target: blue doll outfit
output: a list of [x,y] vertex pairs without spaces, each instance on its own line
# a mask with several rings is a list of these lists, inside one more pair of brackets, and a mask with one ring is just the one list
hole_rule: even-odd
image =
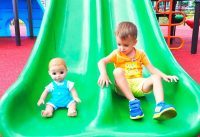
[[54,110],[55,110],[62,107],[66,107],[68,108],[71,103],[74,102],[73,98],[72,98],[70,90],[73,88],[74,83],[70,81],[64,80],[61,82],[56,82],[54,81],[49,84],[46,88],[47,88],[51,96],[51,97],[48,103],[46,103],[52,106],[53,106]]

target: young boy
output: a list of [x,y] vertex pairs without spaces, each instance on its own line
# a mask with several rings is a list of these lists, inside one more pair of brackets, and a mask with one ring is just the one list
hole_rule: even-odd
[[61,58],[53,58],[49,63],[49,74],[53,80],[50,84],[46,86],[37,104],[39,106],[42,104],[44,104],[44,101],[48,94],[51,94],[51,98],[50,98],[49,102],[46,103],[46,107],[45,110],[42,110],[42,116],[45,117],[51,117],[56,109],[65,107],[68,108],[68,116],[76,116],[77,114],[76,107],[76,103],[77,103],[81,102],[76,91],[74,87],[74,82],[68,81],[70,80],[65,80],[65,77],[67,73],[67,69],[68,71],[65,61]]
[[[114,63],[115,67],[113,74],[115,79],[116,88],[116,92],[121,95],[123,95],[129,100],[130,118],[133,119],[141,119],[144,115],[140,106],[140,101],[135,97],[140,97],[148,93],[153,89],[154,96],[156,101],[156,105],[155,112],[153,118],[158,120],[162,120],[171,118],[176,116],[176,112],[175,108],[171,105],[166,104],[164,101],[163,89],[162,84],[162,79],[168,82],[172,82],[173,81],[177,82],[178,78],[175,76],[170,76],[165,74],[153,66],[149,61],[147,57],[144,52],[137,49],[135,47],[137,43],[137,28],[133,23],[129,22],[121,22],[118,26],[115,33],[118,49],[114,50],[111,54],[104,58],[99,61],[98,64],[100,75],[98,81],[98,83],[103,89],[104,85],[108,86],[111,82],[107,74],[106,69],[106,64],[110,63]],[[152,75],[147,78],[142,78],[142,65],[144,65]]]

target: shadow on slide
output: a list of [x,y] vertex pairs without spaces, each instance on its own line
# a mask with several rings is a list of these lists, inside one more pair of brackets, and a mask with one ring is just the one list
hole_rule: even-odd
[[[40,32],[31,55],[27,64],[19,78],[14,85],[12,85],[2,98],[0,102],[0,132],[3,137],[40,136],[135,136],[139,137],[146,136],[180,137],[197,136],[200,129],[200,89],[198,84],[190,78],[174,59],[165,42],[161,32],[149,0],[66,0],[51,0],[48,8],[45,13]],[[139,34],[137,47],[144,50],[153,64],[167,74],[177,74],[181,80],[177,83],[167,83],[163,82],[166,102],[174,105],[178,113],[177,117],[173,119],[161,122],[152,119],[155,105],[153,94],[150,94],[141,99],[142,106],[145,116],[142,120],[134,121],[129,119],[128,107],[128,103],[126,99],[118,96],[113,92],[113,85],[107,88],[102,89],[97,85],[97,81],[99,74],[97,66],[98,60],[112,51],[116,46],[114,34],[114,30],[117,24],[122,21],[133,21],[138,27]],[[52,118],[42,118],[40,112],[45,106],[37,107],[37,102],[44,88],[51,80],[48,74],[48,61],[54,57],[61,57],[65,59],[69,68],[67,79],[75,81],[75,87],[82,101],[78,106],[78,116],[74,118],[67,117],[67,109],[57,110]],[[112,72],[113,66],[109,65],[107,69],[112,80],[113,80]],[[149,75],[145,70],[144,75]]]

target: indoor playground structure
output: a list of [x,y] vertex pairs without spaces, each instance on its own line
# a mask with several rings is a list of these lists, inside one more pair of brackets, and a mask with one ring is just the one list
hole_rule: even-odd
[[30,24],[33,25],[32,26],[33,32],[32,36],[37,36],[40,28],[43,15],[44,12],[40,0],[31,0],[31,12],[32,10],[31,18],[32,18],[30,23],[29,19],[29,10],[27,2],[27,0],[17,0],[15,7],[12,0],[0,0],[0,37],[6,37],[11,36],[10,28],[10,24],[13,19],[14,19],[16,14],[17,14],[18,18],[23,21],[26,27],[27,31],[27,36],[30,36]]
[[[35,44],[29,60],[19,78],[5,93],[0,101],[0,134],[4,137],[23,137],[27,136],[31,137],[36,136],[46,137],[53,136],[71,136],[75,137],[102,136],[115,136],[156,137],[160,136],[167,137],[197,137],[200,133],[200,87],[182,68],[173,57],[169,49],[161,32],[150,0],[68,0],[50,0],[48,6],[45,11],[38,37]],[[138,28],[138,43],[137,47],[145,51],[152,64],[164,72],[171,75],[177,75],[180,79],[178,83],[167,83],[163,81],[166,102],[174,105],[178,113],[176,117],[172,119],[164,121],[159,121],[153,120],[153,116],[155,105],[153,94],[149,94],[140,99],[144,114],[145,115],[143,119],[136,121],[129,119],[128,100],[115,94],[113,85],[102,89],[97,84],[99,73],[97,65],[98,60],[107,55],[116,48],[116,43],[114,33],[117,24],[122,21],[130,21],[135,23]],[[67,117],[66,113],[67,109],[61,109],[55,112],[53,118],[45,118],[41,117],[41,111],[45,106],[38,107],[37,102],[45,86],[51,79],[48,74],[48,63],[50,59],[55,57],[61,57],[66,61],[69,71],[66,78],[75,82],[75,87],[82,101],[78,106],[78,116],[74,118]],[[110,77],[114,83],[112,74],[113,66],[109,65],[107,69]],[[148,71],[144,71],[145,76],[149,75]]]

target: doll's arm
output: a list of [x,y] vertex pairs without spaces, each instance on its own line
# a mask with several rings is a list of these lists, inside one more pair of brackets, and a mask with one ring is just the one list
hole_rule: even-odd
[[45,89],[42,94],[39,100],[38,101],[37,105],[40,106],[42,104],[44,104],[44,100],[45,100],[48,94],[48,90],[46,89]]
[[75,88],[74,87],[71,89],[71,93],[74,100],[78,103],[82,102],[81,101],[80,98],[79,98]]

